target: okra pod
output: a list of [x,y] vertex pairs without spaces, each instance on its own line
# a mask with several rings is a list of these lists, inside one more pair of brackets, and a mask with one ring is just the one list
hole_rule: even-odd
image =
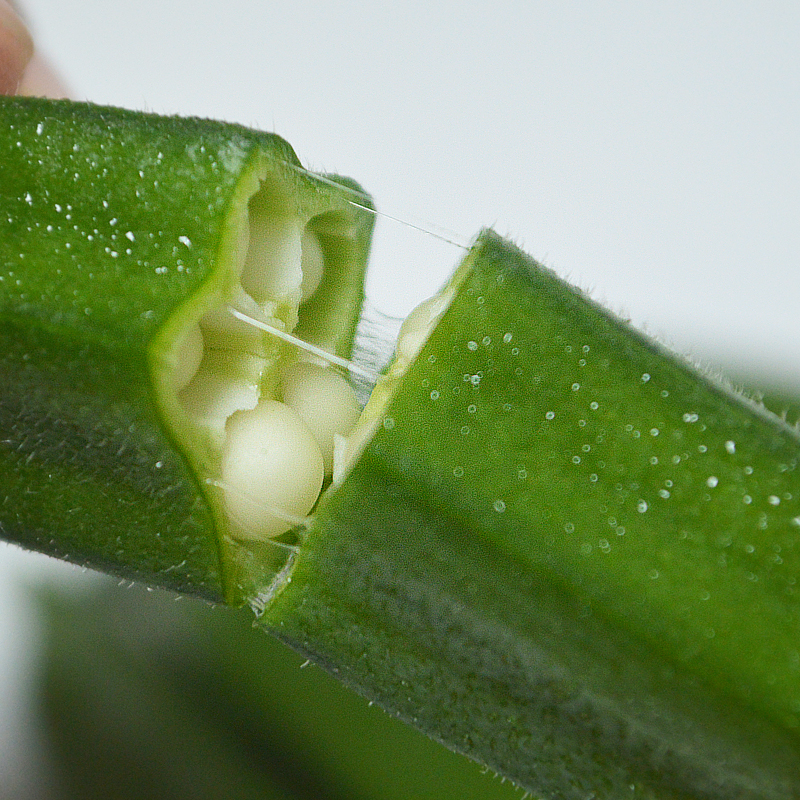
[[287,583],[264,604],[261,623],[425,731],[518,781],[538,798],[793,798],[800,793],[798,603],[800,501],[797,430],[637,333],[509,243],[487,230],[440,296],[447,307],[408,367],[390,371],[361,422],[374,433],[345,481],[320,504]]
[[[394,363],[379,382],[357,424],[342,403],[347,423],[327,435],[315,434],[315,398],[332,373],[267,333],[238,324],[269,317],[279,333],[289,330],[335,354],[347,354],[358,309],[370,220],[337,189],[300,174],[286,145],[240,129],[69,106],[5,101],[0,183],[3,206],[3,382],[3,535],[14,540],[185,591],[252,605],[264,626],[391,712],[544,798],[792,798],[800,795],[799,487],[797,430],[643,337],[496,234],[484,231],[441,294],[414,312],[401,330]],[[318,236],[322,257],[307,257],[307,272],[323,274],[320,288],[304,303],[301,274],[294,272],[292,302],[281,300],[285,271],[260,264],[295,263],[304,226]],[[267,255],[235,258],[248,202]],[[335,220],[345,256],[336,263],[317,223]],[[202,333],[198,367],[186,365],[198,325]],[[262,189],[247,158],[269,160]],[[146,254],[126,246],[118,231],[138,242],[156,237]],[[70,133],[48,142],[45,130],[66,120]],[[79,198],[93,209],[75,219]],[[67,212],[76,235],[62,236]],[[266,449],[281,459],[264,464]]]
[[[2,535],[25,546],[148,583],[236,603],[253,592],[252,565],[269,559],[253,557],[250,524],[267,525],[272,533],[292,526],[266,513],[252,523],[251,487],[230,456],[233,439],[255,439],[262,418],[290,445],[289,460],[302,446],[309,465],[278,491],[305,494],[285,511],[301,516],[311,508],[325,479],[323,450],[289,405],[275,401],[287,376],[315,365],[297,365],[294,348],[230,315],[232,306],[343,357],[350,352],[359,311],[373,215],[349,202],[352,186],[345,181],[309,179],[289,145],[277,136],[204,120],[166,118],[74,103],[3,97],[0,154],[0,335]],[[346,419],[358,407],[345,394],[337,413]],[[265,555],[282,556],[273,546]],[[314,385],[314,375],[299,386]]]

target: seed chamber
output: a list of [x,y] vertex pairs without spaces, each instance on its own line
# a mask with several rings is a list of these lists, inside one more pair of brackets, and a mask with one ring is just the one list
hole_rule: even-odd
[[260,586],[285,566],[307,518],[333,473],[334,440],[349,435],[361,411],[347,379],[328,363],[237,317],[232,309],[277,331],[296,336],[334,354],[352,341],[361,289],[361,273],[349,275],[359,234],[357,218],[347,210],[316,213],[297,202],[296,177],[283,167],[275,170],[264,168],[244,188],[221,241],[218,267],[199,293],[188,300],[168,326],[166,354],[156,366],[156,383],[170,424],[212,509],[220,532],[221,562],[234,572],[229,577],[245,592],[250,581]]

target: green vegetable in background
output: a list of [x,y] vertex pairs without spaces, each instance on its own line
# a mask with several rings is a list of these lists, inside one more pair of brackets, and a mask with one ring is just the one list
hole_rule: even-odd
[[75,593],[52,589],[43,596],[45,639],[40,702],[61,798],[207,800],[280,797],[321,800],[506,800],[521,797],[518,790],[383,713],[313,666],[301,667],[303,659],[273,638],[254,633],[249,612],[176,601],[162,592],[124,591],[105,585]]
[[[172,229],[170,254],[182,260],[181,237],[208,237],[204,258],[210,283],[183,281],[171,296],[149,272],[141,287],[125,283],[138,258],[96,240],[97,223],[79,225],[80,260],[27,237],[20,212],[31,207],[28,227],[49,225],[34,189],[51,170],[82,199],[85,191],[69,148],[37,143],[38,119],[52,107],[10,102],[3,109],[27,118],[27,130],[4,131],[3,163],[22,166],[0,173],[1,202],[13,210],[2,244],[8,291],[1,319],[8,343],[3,375],[13,389],[2,402],[3,426],[12,425],[1,467],[7,498],[2,525],[5,536],[53,552],[71,554],[163,585],[252,605],[264,626],[366,696],[425,732],[546,798],[793,798],[800,795],[800,658],[798,433],[779,419],[702,374],[632,330],[493,232],[484,231],[444,291],[411,315],[400,332],[395,363],[377,386],[355,429],[341,430],[319,502],[307,517],[270,491],[288,475],[307,479],[304,469],[268,466],[261,496],[260,445],[242,404],[220,423],[207,409],[208,383],[258,386],[257,424],[271,427],[295,389],[287,371],[324,369],[296,364],[297,352],[258,332],[257,352],[223,338],[240,283],[262,304],[249,315],[292,323],[299,308],[298,334],[342,354],[351,343],[359,289],[337,305],[327,295],[361,274],[366,241],[330,270],[323,245],[323,283],[306,307],[288,304],[250,261],[219,290],[217,252],[231,263],[221,220],[244,209],[241,192],[214,206],[214,167],[198,174],[202,209],[215,208],[216,228]],[[299,227],[334,210],[337,223],[356,225],[345,196],[274,167],[293,188],[252,207],[266,232],[262,258],[281,265],[287,203]],[[74,116],[84,157],[111,170],[93,114],[124,118],[159,153],[155,130],[179,124],[143,116],[53,105],[53,120]],[[190,208],[195,160],[184,129],[173,161],[145,184],[170,184],[165,200]],[[126,208],[138,221],[135,238],[182,218],[136,200],[136,168]],[[200,320],[204,350],[187,386],[177,377],[188,334]],[[132,546],[102,518],[112,511],[151,532]],[[94,170],[86,189],[101,205],[121,181]],[[95,277],[78,280],[83,302],[72,304],[65,289],[86,268],[108,282],[94,291]],[[230,163],[223,137],[209,164]],[[58,273],[48,284],[33,281],[43,270]],[[108,459],[107,438],[125,459]],[[157,305],[151,327],[137,320]],[[241,161],[236,161],[229,180],[241,180]],[[61,501],[52,513],[44,489]],[[123,326],[122,299],[134,323]],[[158,261],[172,275],[179,262]],[[310,430],[321,416],[303,417]],[[233,129],[209,127],[225,138]]]

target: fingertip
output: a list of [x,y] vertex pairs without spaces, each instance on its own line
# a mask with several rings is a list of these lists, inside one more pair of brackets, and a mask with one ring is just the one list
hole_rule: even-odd
[[27,28],[17,13],[6,0],[0,0],[0,94],[14,94],[21,80],[26,67],[33,55],[33,40]]
[[36,52],[27,66],[17,88],[17,93],[21,95],[44,97],[59,99],[69,98],[71,93],[69,89],[48,60]]

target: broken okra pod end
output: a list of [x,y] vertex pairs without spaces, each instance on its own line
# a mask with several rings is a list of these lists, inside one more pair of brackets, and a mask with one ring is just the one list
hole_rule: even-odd
[[293,566],[291,580],[259,607],[260,623],[399,716],[543,798],[782,799],[800,797],[800,658],[798,654],[800,497],[797,430],[644,337],[490,230],[481,235],[438,299],[423,305],[401,333],[395,364],[378,384],[352,437],[360,451],[343,481],[320,501]]
[[[363,297],[363,278],[372,227],[371,203],[357,185],[340,177],[318,178],[303,170],[290,146],[277,136],[208,120],[169,118],[85,104],[22,98],[0,100],[0,304],[0,479],[4,496],[0,518],[2,536],[28,547],[155,585],[241,604],[283,567],[290,549],[270,542],[301,524],[316,502],[330,463],[333,431],[344,433],[353,423],[354,398],[345,381],[327,369],[300,365],[301,351],[231,315],[231,307],[338,356],[349,356]],[[336,386],[340,404],[327,416],[303,399],[315,386]]]

